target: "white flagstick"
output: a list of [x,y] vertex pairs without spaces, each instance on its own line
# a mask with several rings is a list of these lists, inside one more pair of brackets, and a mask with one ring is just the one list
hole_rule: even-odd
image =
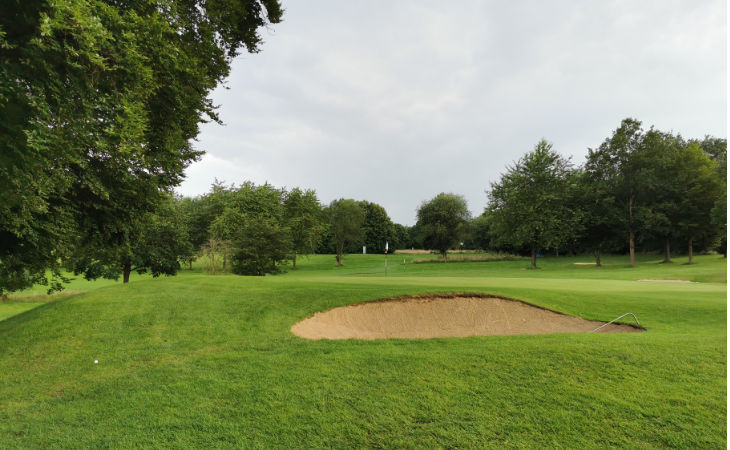
[[388,243],[386,240],[385,251],[385,276],[387,276],[387,261],[388,247]]

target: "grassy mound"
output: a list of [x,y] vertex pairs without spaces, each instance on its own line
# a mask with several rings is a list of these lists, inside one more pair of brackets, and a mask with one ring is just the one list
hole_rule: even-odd
[[[272,277],[207,276],[196,270],[171,278],[134,277],[130,284],[104,283],[72,286],[88,292],[62,296],[0,322],[0,373],[0,448],[136,446],[345,447],[379,446],[388,447],[524,446],[528,447],[665,446],[725,447],[726,443],[726,265],[721,256],[698,257],[696,265],[663,264],[647,259],[632,270],[623,258],[605,258],[603,268],[572,264],[586,258],[541,259],[542,271],[525,271],[526,261],[391,266],[385,277],[382,255],[350,255],[339,269],[330,255],[299,259],[298,270]],[[289,329],[294,323],[319,311],[371,299],[449,291],[467,291],[518,298],[553,310],[594,320],[608,321],[625,312],[634,312],[648,332],[623,334],[575,334],[365,341],[310,341],[294,336]],[[640,283],[637,279],[688,279],[699,283]]]

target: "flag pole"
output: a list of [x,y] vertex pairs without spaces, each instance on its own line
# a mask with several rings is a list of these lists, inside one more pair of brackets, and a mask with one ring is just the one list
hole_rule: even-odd
[[388,247],[388,243],[386,240],[385,251],[385,275],[387,278],[387,261]]

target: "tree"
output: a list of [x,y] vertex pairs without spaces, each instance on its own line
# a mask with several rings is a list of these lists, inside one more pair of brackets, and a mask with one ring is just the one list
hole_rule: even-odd
[[231,246],[230,242],[214,237],[210,237],[200,248],[200,253],[207,258],[206,262],[207,266],[206,269],[210,275],[215,275],[218,271],[218,257],[224,254],[224,258],[231,253]]
[[671,240],[677,236],[677,224],[682,211],[676,206],[684,198],[677,180],[683,168],[677,165],[680,150],[684,143],[681,136],[675,136],[652,128],[644,134],[638,147],[632,158],[640,180],[639,184],[640,190],[637,196],[637,221],[643,228],[647,237],[653,236],[663,241],[664,253],[664,262],[669,263],[671,259]]
[[296,259],[297,253],[311,253],[315,250],[325,228],[323,220],[322,206],[317,198],[315,191],[311,190],[303,191],[297,187],[285,194],[284,205],[284,216],[291,236],[292,248],[292,268],[296,270]]
[[491,234],[488,213],[486,212],[472,219],[471,224],[472,234],[472,238],[469,246],[480,250],[487,250],[491,248],[490,238]]
[[628,237],[630,260],[630,265],[635,266],[635,249],[637,233],[644,229],[641,221],[647,198],[644,192],[647,185],[642,173],[642,161],[639,154],[643,138],[643,132],[640,122],[634,119],[624,119],[619,127],[596,150],[590,149],[585,166],[585,169],[601,191],[612,197],[611,204],[620,212],[615,216],[619,221],[613,225],[622,228]]
[[94,248],[77,247],[68,261],[69,268],[76,274],[83,273],[86,279],[95,279],[101,277],[116,279],[121,275],[124,283],[128,283],[132,270],[142,274],[149,272],[155,277],[162,275],[175,275],[179,269],[181,261],[186,261],[194,255],[184,218],[173,197],[169,196],[158,206],[157,210],[144,216],[137,222],[129,227],[129,232],[118,245]]
[[572,196],[577,207],[580,211],[581,230],[578,236],[579,245],[583,248],[592,252],[595,258],[596,266],[600,267],[602,253],[619,248],[624,239],[622,234],[617,233],[615,224],[621,221],[620,210],[615,204],[615,198],[605,191],[607,184],[593,178],[593,174],[578,169],[575,173],[576,189],[572,189]]
[[236,188],[232,185],[228,185],[216,179],[212,185],[209,192],[201,196],[191,199],[183,199],[190,203],[187,207],[189,223],[188,224],[192,243],[195,249],[199,249],[208,242],[211,237],[210,228],[215,219],[220,216],[235,194]]
[[203,119],[218,120],[209,93],[228,76],[231,60],[243,49],[258,52],[261,39],[257,31],[263,25],[280,22],[282,10],[278,0],[191,0],[175,2],[111,2],[99,0],[59,1],[50,2],[11,0],[3,5],[0,23],[0,149],[0,278],[0,292],[19,289],[47,279],[46,270],[58,274],[60,261],[75,247],[115,246],[132,232],[130,225],[140,222],[182,178],[184,168],[201,155],[190,145]]
[[536,268],[536,254],[539,249],[555,248],[564,243],[574,230],[578,222],[575,211],[567,207],[570,165],[568,160],[552,150],[552,145],[543,139],[536,145],[534,150],[524,156],[515,164],[509,167],[498,183],[491,183],[488,206],[490,221],[493,231],[505,241],[515,246],[530,246],[532,268]]
[[423,202],[417,211],[417,226],[422,241],[425,247],[438,250],[445,261],[447,257],[447,251],[461,242],[465,234],[470,218],[470,214],[467,207],[466,201],[462,196],[450,193],[441,193],[429,201]]
[[362,232],[361,228],[365,218],[365,214],[363,210],[355,200],[349,199],[341,199],[332,201],[327,209],[327,213],[329,225],[329,229],[335,247],[337,266],[342,266],[342,255],[346,243],[351,242],[359,242],[362,238]]
[[723,138],[717,138],[707,135],[700,141],[696,140],[689,141],[689,145],[696,142],[703,151],[705,153],[713,160],[726,165],[727,151],[727,140]]
[[267,184],[258,186],[247,181],[235,191],[223,212],[211,225],[212,238],[231,242],[232,271],[237,274],[262,276],[268,273],[278,273],[285,260],[291,252],[292,245],[289,232],[284,220],[284,191]]
[[367,246],[368,252],[379,253],[384,252],[386,242],[393,243],[394,233],[394,226],[385,209],[378,204],[367,201],[358,202],[364,213],[364,219],[362,227],[363,237],[363,245]]
[[726,192],[725,184],[716,171],[716,166],[697,144],[693,143],[679,150],[675,172],[677,176],[674,181],[679,192],[677,206],[676,227],[680,236],[687,240],[688,246],[688,260],[691,265],[693,261],[693,242],[698,238],[705,236],[713,238],[720,233],[718,225],[716,206],[718,199],[722,199]]
[[715,203],[711,212],[712,216],[711,218],[712,222],[720,231],[720,241],[717,249],[726,259],[727,255],[727,189],[726,180],[722,180],[722,187],[723,185],[722,193]]
[[231,264],[233,273],[244,275],[252,275],[263,276],[268,273],[274,274],[280,272],[284,261],[288,257],[291,247],[291,242],[288,232],[275,217],[264,216],[251,220],[244,220],[241,225],[234,233],[232,239],[232,247]]
[[718,250],[727,258],[727,160],[727,140],[705,136],[705,138],[700,144],[703,151],[709,155],[716,164],[716,168],[717,178],[721,181],[722,189],[722,193],[716,200],[712,212],[712,223],[718,227],[720,242]]
[[173,205],[174,213],[186,231],[186,236],[191,250],[189,254],[181,257],[181,264],[187,264],[190,270],[192,270],[192,264],[197,258],[198,251],[200,246],[196,246],[193,241],[191,226],[193,220],[192,220],[199,206],[199,202],[192,198],[175,196],[173,199]]
[[399,224],[395,223],[397,224],[393,224],[393,251],[400,249],[406,249],[411,248],[415,246],[411,231],[412,227],[410,227]]

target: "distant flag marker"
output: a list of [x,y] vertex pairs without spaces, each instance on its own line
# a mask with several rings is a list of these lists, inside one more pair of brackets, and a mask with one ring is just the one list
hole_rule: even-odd
[[389,246],[387,241],[386,240],[385,249],[385,276],[387,276],[387,255]]

